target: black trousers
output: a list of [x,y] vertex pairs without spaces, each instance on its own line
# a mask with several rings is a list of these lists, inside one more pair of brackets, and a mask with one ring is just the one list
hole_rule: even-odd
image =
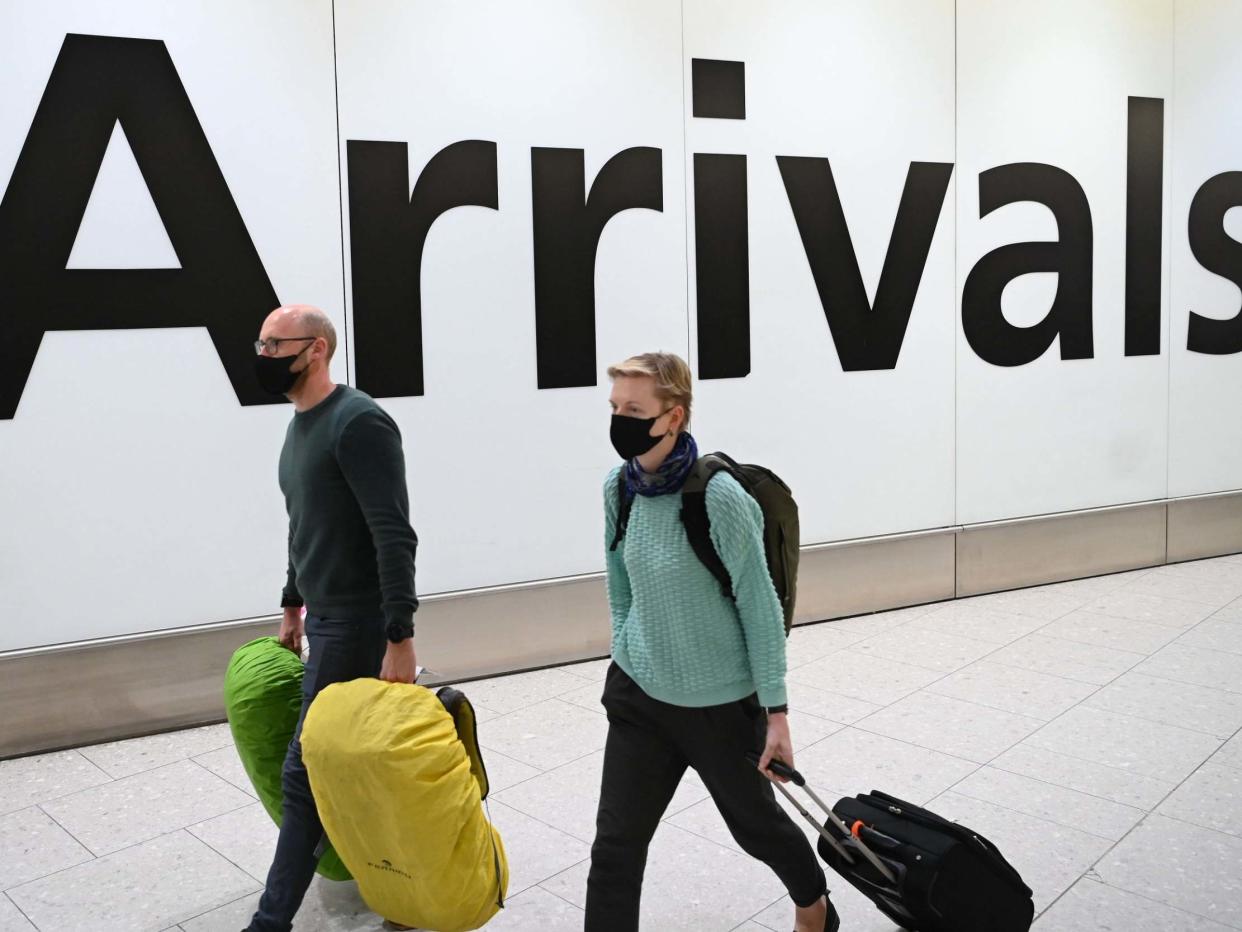
[[697,771],[741,849],[767,864],[785,885],[796,906],[810,906],[826,893],[826,879],[815,853],[803,833],[776,802],[772,786],[743,755],[750,750],[762,750],[766,736],[766,717],[755,696],[724,705],[701,708],[675,706],[652,699],[614,663],[608,671],[603,698],[610,725],[606,744],[601,795],[587,891],[585,929],[589,932],[638,930],[641,888],[649,843],[688,765]]

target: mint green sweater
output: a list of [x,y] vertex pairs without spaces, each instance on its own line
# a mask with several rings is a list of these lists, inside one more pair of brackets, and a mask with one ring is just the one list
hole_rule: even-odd
[[755,500],[727,473],[717,473],[707,485],[706,502],[714,545],[732,580],[736,602],[725,597],[720,585],[693,552],[680,517],[681,493],[635,498],[624,540],[615,553],[608,549],[616,532],[619,466],[610,473],[604,489],[607,586],[611,614],[613,659],[651,698],[689,708],[723,704],[757,693],[759,704],[768,707],[785,704],[786,643],[783,614],[767,568],[762,539],[763,515]]

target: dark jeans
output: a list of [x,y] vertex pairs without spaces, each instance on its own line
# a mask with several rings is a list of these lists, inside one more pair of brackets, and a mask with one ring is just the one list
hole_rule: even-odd
[[808,840],[776,801],[772,786],[744,756],[747,750],[762,750],[766,737],[766,717],[754,696],[724,705],[701,708],[675,706],[652,699],[614,663],[608,672],[603,699],[610,723],[605,752],[601,796],[587,892],[585,929],[590,932],[638,930],[640,894],[649,843],[688,765],[698,772],[737,843],[749,854],[767,864],[780,878],[797,906],[812,906],[827,890],[824,873]]
[[288,932],[313,877],[325,837],[302,759],[300,736],[304,719],[311,702],[322,689],[330,684],[379,674],[387,643],[384,618],[378,615],[367,619],[329,619],[308,615],[305,626],[310,651],[303,678],[303,700],[299,717],[282,770],[283,808],[277,847],[258,909],[249,926],[250,932]]

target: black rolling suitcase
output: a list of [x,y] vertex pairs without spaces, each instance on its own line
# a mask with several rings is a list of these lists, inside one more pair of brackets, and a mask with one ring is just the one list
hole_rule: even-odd
[[[873,902],[892,921],[911,932],[1028,932],[1034,917],[1031,892],[1018,873],[986,838],[959,824],[944,819],[927,810],[879,792],[843,798],[831,809],[809,788],[801,774],[774,761],[770,770],[801,787],[829,818],[824,824],[809,813],[782,784],[776,786],[820,834],[818,852],[828,865]],[[750,754],[751,763],[758,763],[759,754]]]

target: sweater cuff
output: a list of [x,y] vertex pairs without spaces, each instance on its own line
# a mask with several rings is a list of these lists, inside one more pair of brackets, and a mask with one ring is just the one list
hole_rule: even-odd
[[766,688],[760,687],[757,691],[757,697],[760,705],[765,709],[769,710],[787,705],[787,696],[785,687],[783,684],[776,688]]
[[299,596],[286,594],[282,594],[280,605],[282,608],[293,607],[302,607],[304,604],[304,600]]
[[399,630],[406,633],[406,637],[414,637],[415,627],[413,618],[414,612],[404,606],[385,610],[386,631],[392,632]]

